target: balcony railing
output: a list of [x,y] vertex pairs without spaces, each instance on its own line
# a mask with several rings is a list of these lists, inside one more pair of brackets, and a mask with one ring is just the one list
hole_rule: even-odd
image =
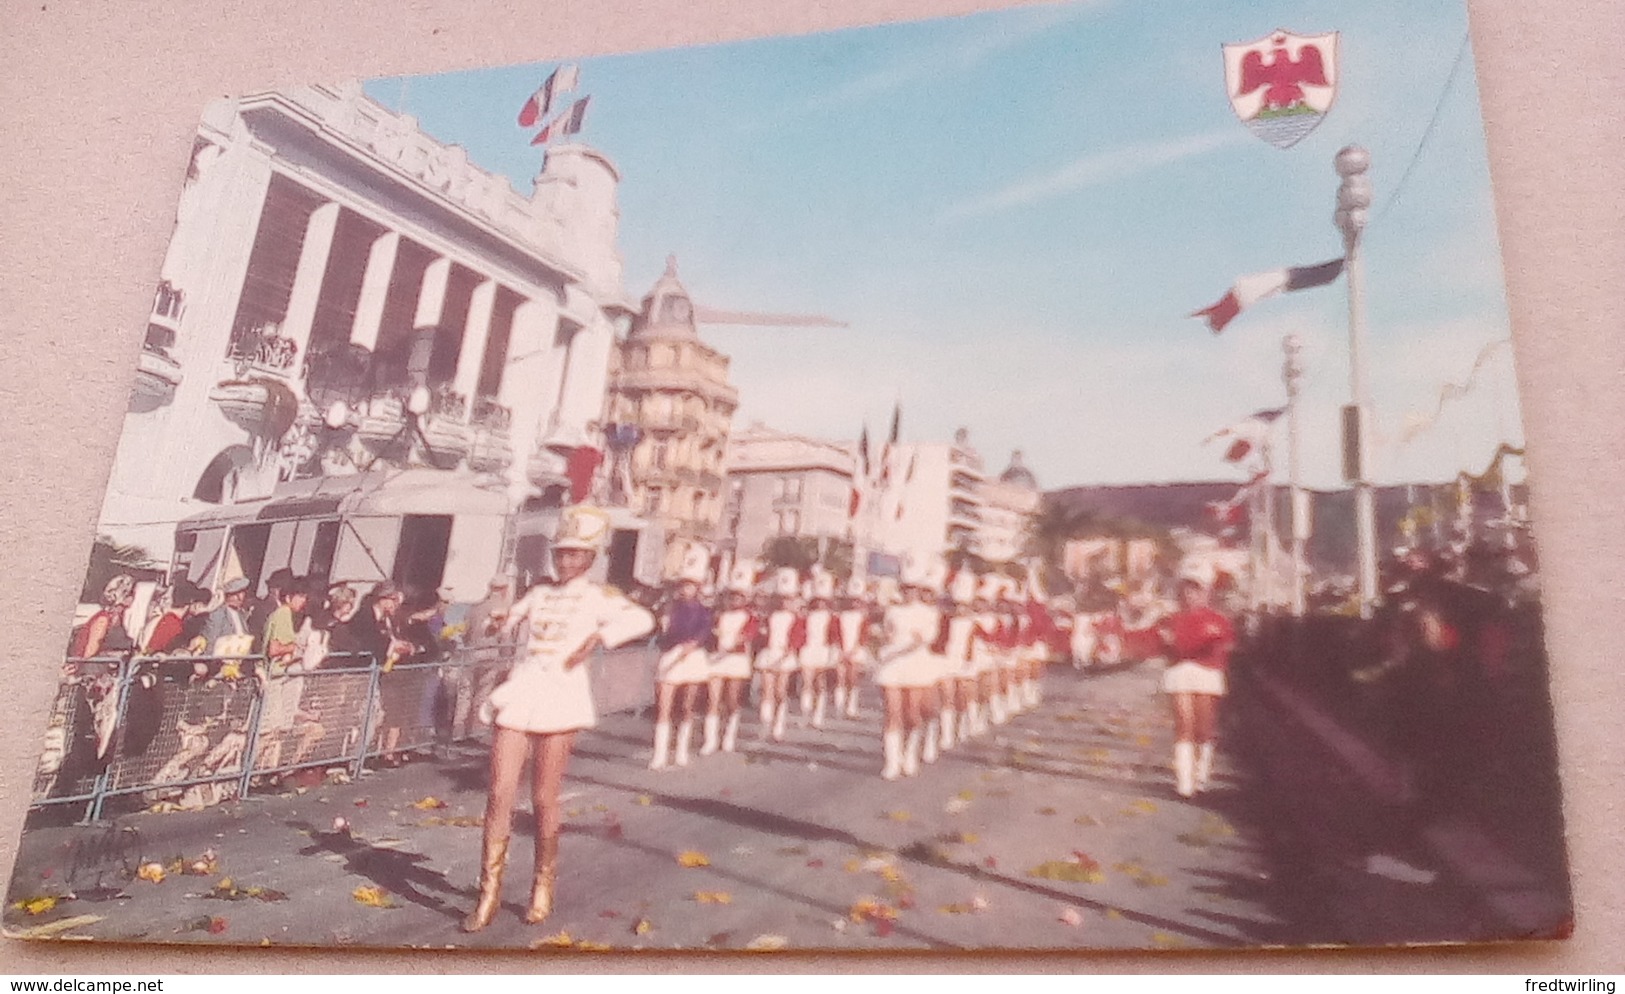
[[252,371],[284,376],[290,375],[298,358],[298,347],[292,339],[281,335],[279,325],[271,322],[252,325],[241,325],[234,329],[227,355],[227,359],[238,366],[240,376]]

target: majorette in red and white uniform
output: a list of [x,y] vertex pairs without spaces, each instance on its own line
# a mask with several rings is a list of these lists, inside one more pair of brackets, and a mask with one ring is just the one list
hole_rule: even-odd
[[976,620],[971,611],[977,580],[972,572],[964,570],[953,575],[947,586],[951,605],[945,609],[939,627],[938,645],[934,647],[943,661],[942,707],[940,715],[940,746],[946,749],[970,736],[973,723],[971,716],[976,698],[974,686],[976,677],[972,657]]
[[723,752],[735,752],[740,721],[740,710],[744,689],[751,677],[753,655],[761,634],[761,622],[748,603],[757,572],[751,563],[736,563],[730,572],[723,596],[724,607],[717,615],[714,633],[709,701],[702,755],[708,755],[716,749],[714,730],[720,725],[725,726],[718,743]]
[[805,641],[799,652],[801,676],[800,700],[801,713],[813,728],[823,728],[831,687],[835,682],[835,669],[839,661],[840,634],[837,614],[830,608],[834,598],[834,576],[819,569],[803,589],[810,606],[805,615]]
[[761,678],[760,713],[764,735],[769,734],[776,740],[782,740],[785,734],[788,709],[788,688],[790,677],[799,668],[799,652],[806,642],[806,622],[796,603],[801,583],[795,569],[781,568],[775,576],[774,588],[777,606],[767,614],[763,624],[764,643],[756,654],[755,669]]
[[839,662],[840,676],[836,692],[836,708],[850,718],[856,718],[860,715],[859,702],[862,674],[873,665],[874,659],[870,643],[872,635],[872,606],[867,602],[868,586],[862,578],[854,577],[848,581],[844,605],[836,617],[840,658]]

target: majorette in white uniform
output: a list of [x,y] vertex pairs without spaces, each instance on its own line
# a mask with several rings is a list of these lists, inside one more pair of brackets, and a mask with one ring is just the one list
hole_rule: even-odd
[[[885,609],[884,620],[886,640],[878,654],[879,666],[874,680],[878,686],[920,688],[935,685],[940,667],[930,649],[937,635],[940,615],[939,609],[933,604],[910,601],[892,604]],[[912,589],[929,588],[923,571],[907,576],[903,585]]]
[[847,717],[856,719],[860,713],[859,703],[862,674],[873,666],[874,659],[869,645],[871,608],[867,602],[868,586],[862,578],[852,576],[846,588],[847,605],[837,615],[842,661],[842,679],[837,689],[836,706],[838,711],[844,710]]
[[[678,596],[665,607],[657,644],[663,649],[657,661],[657,716],[650,769],[659,770],[667,767],[674,723],[677,718],[674,762],[680,767],[688,765],[694,718],[694,700],[697,687],[708,684],[710,676],[709,644],[713,634],[714,622],[712,611],[697,596],[709,573],[710,553],[702,547],[691,544],[685,551],[681,567],[673,585]],[[707,742],[714,745],[718,722],[713,710],[707,723]]]
[[[525,652],[505,680],[489,697],[495,725],[529,733],[553,733],[592,727],[597,723],[587,664],[566,670],[563,663],[594,634],[610,649],[647,635],[655,626],[652,615],[617,591],[581,577],[563,585],[540,585],[531,589],[511,608],[506,631],[511,634],[522,621],[530,625]],[[574,508],[562,520],[555,549],[598,550],[609,527],[609,517],[596,509]]]
[[794,599],[799,591],[799,579],[793,569],[779,569],[775,577],[774,592],[780,599],[778,606],[767,615],[764,625],[765,645],[756,653],[755,670],[779,673],[792,673],[799,667],[799,650],[805,639],[805,625],[803,617],[793,608]]
[[954,575],[949,587],[949,593],[954,606],[945,620],[942,651],[945,675],[952,683],[951,696],[945,703],[941,718],[942,746],[947,748],[970,737],[979,712],[974,684],[976,676],[973,659],[973,650],[976,619],[970,610],[978,580],[971,571],[965,570]]
[[816,568],[814,574],[805,586],[804,593],[811,606],[804,616],[805,640],[799,651],[799,660],[802,677],[800,692],[801,713],[813,728],[823,728],[830,686],[834,679],[834,670],[839,661],[840,633],[836,614],[831,608],[835,591],[833,575]]
[[712,675],[730,679],[748,680],[752,674],[752,660],[756,641],[759,634],[759,621],[749,606],[748,597],[754,585],[754,571],[746,564],[737,564],[730,575],[724,598],[731,602],[743,601],[740,606],[727,608],[717,614],[716,627],[716,647],[711,666]]

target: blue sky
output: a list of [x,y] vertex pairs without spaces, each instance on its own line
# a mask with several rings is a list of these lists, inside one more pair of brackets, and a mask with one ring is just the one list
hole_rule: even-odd
[[[629,295],[641,297],[672,253],[695,299],[716,308],[828,314],[851,324],[846,330],[706,327],[704,337],[730,355],[742,402],[737,419],[836,438],[881,432],[901,397],[905,440],[946,440],[960,424],[996,468],[1019,446],[1044,485],[1241,478],[1203,438],[1255,410],[1282,404],[1281,337],[1295,331],[1305,339],[1304,477],[1313,486],[1338,485],[1337,408],[1348,400],[1347,300],[1343,282],[1262,302],[1215,337],[1189,312],[1218,300],[1238,275],[1336,258],[1334,152],[1351,141],[1371,149],[1377,206],[1365,243],[1370,361],[1379,481],[1442,480],[1485,464],[1499,441],[1522,442],[1510,348],[1492,349],[1472,393],[1407,443],[1405,427],[1436,408],[1442,384],[1465,380],[1479,352],[1509,334],[1474,76],[1469,53],[1397,201],[1387,204],[1424,135],[1467,29],[1458,0],[1270,3],[1096,0],[841,32],[581,60],[581,91],[593,99],[582,137],[620,167],[621,242]],[[514,121],[519,106],[557,62],[368,83],[368,92],[528,193],[541,158]],[[1226,101],[1220,44],[1253,40],[1279,26],[1305,34],[1340,31],[1341,84],[1335,105],[1316,131],[1290,150],[1277,150],[1246,132]]]

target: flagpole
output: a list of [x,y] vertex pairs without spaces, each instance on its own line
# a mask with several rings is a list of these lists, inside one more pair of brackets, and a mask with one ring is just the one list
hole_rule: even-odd
[[1371,184],[1366,174],[1370,164],[1370,155],[1362,146],[1350,145],[1338,151],[1333,163],[1342,180],[1338,193],[1335,222],[1345,238],[1345,275],[1348,282],[1351,398],[1353,412],[1352,437],[1344,440],[1353,450],[1345,462],[1355,489],[1355,508],[1358,549],[1357,569],[1360,614],[1363,619],[1373,616],[1377,594],[1376,546],[1374,501],[1369,462],[1369,397],[1364,352],[1363,258],[1359,247],[1371,200]]
[[1300,618],[1306,613],[1305,590],[1306,575],[1305,562],[1305,545],[1308,532],[1300,473],[1300,445],[1299,394],[1304,371],[1301,358],[1302,340],[1297,334],[1289,334],[1282,341],[1286,357],[1283,374],[1288,400],[1288,471],[1291,508],[1291,553],[1292,575],[1290,610],[1293,617]]

